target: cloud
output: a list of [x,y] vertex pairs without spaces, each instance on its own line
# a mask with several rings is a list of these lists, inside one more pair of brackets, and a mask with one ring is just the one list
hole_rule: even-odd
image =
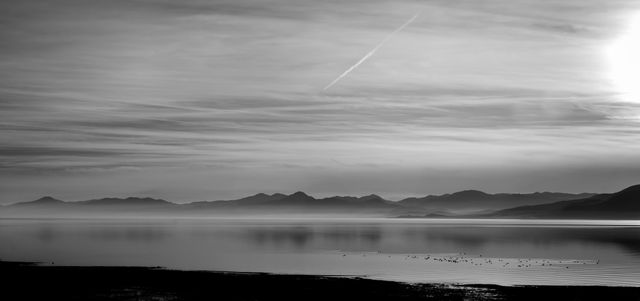
[[[373,186],[337,175],[366,179],[373,172],[381,174],[374,182],[395,195],[406,187],[396,181],[383,185],[381,178],[413,177],[414,192],[478,184],[504,191],[514,187],[542,190],[555,183],[539,180],[557,171],[554,166],[567,163],[577,170],[590,170],[591,178],[583,184],[586,189],[596,182],[596,169],[612,170],[638,159],[637,105],[617,102],[599,51],[621,30],[618,18],[634,7],[631,1],[429,1],[310,1],[270,0],[189,1],[133,0],[99,1],[62,0],[52,3],[30,0],[0,2],[0,67],[0,176],[11,179],[1,197],[24,195],[20,190],[41,180],[60,184],[59,191],[80,189],[74,183],[81,174],[88,191],[108,177],[110,190],[138,192],[132,183],[138,181],[148,192],[166,186],[192,197],[208,198],[212,192],[234,197],[250,187],[290,192],[301,186],[317,194],[355,191],[323,179],[335,177],[362,189]],[[324,95],[317,92],[403,21],[421,8],[423,15]],[[578,189],[575,181],[558,181],[557,188]],[[479,182],[473,175],[489,173],[493,182]],[[619,173],[621,181],[635,175],[633,169]],[[509,178],[516,174],[525,178],[517,185]],[[525,185],[529,171],[533,185]],[[551,168],[545,174],[539,166]],[[449,181],[437,181],[437,174]]]

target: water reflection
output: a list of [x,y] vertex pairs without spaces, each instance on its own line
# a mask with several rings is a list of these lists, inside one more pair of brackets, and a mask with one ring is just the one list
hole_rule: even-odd
[[164,240],[172,236],[172,232],[163,227],[132,227],[130,228],[91,228],[85,233],[88,238],[96,240],[113,241],[120,241],[139,242],[143,243]]
[[356,245],[366,249],[378,245],[382,238],[382,230],[378,227],[369,227],[365,228],[353,227],[317,227],[294,226],[290,227],[264,227],[248,228],[244,230],[244,234],[247,239],[254,244],[260,247],[270,248],[274,247],[281,248],[293,247],[297,249],[308,249],[316,247],[322,249],[341,249],[345,246]]
[[[485,281],[491,275],[491,283],[503,283],[507,280],[517,283],[543,283],[557,281],[564,283],[612,283],[619,280],[635,285],[632,279],[640,279],[640,227],[547,225],[469,224],[383,220],[357,222],[309,222],[305,221],[289,222],[257,220],[232,221],[228,220],[212,220],[72,221],[0,220],[0,259],[38,261],[85,265],[145,265],[195,269],[278,272],[289,273],[367,274],[386,279],[448,279],[452,281]],[[538,258],[597,260],[602,264],[560,271],[555,270],[519,271],[485,267],[464,267],[460,265],[426,265],[425,259],[407,260],[405,254],[462,254],[499,258]]]
[[258,247],[266,247],[308,249],[312,248],[345,250],[349,251],[368,250],[401,253],[455,252],[482,252],[486,247],[499,245],[504,247],[525,246],[529,245],[538,248],[554,249],[562,246],[573,245],[591,246],[596,245],[610,245],[621,248],[631,255],[640,257],[640,228],[628,227],[569,227],[471,226],[446,226],[438,225],[395,227],[361,226],[349,224],[331,227],[323,226],[257,227],[248,227],[243,230],[244,237]]
[[55,241],[57,237],[57,233],[52,226],[43,226],[38,229],[35,235],[39,240],[43,242],[50,243]]
[[618,227],[614,228],[600,227],[497,227],[474,226],[476,227],[444,227],[408,229],[404,232],[408,239],[421,239],[426,243],[447,243],[458,246],[462,249],[481,249],[485,245],[493,244],[508,245],[516,245],[529,244],[544,248],[552,248],[564,245],[573,244],[589,245],[598,244],[608,244],[623,248],[632,255],[640,256],[640,229],[635,227],[629,228]]
[[288,245],[298,248],[305,248],[314,238],[314,232],[311,228],[303,227],[294,227],[285,229],[277,228],[265,229],[253,228],[245,230],[247,238],[259,246],[265,246],[272,245],[278,247],[285,247]]
[[22,231],[30,232],[22,235],[31,236],[44,243],[54,243],[72,235],[85,239],[109,242],[122,242],[149,243],[174,240],[178,236],[187,234],[200,241],[225,242],[234,241],[256,248],[268,249],[373,251],[404,253],[453,252],[482,252],[497,247],[519,250],[518,246],[528,246],[540,249],[558,249],[563,246],[576,245],[593,248],[600,246],[613,246],[621,249],[628,255],[640,257],[640,227],[634,227],[571,226],[463,225],[439,224],[332,224],[299,224],[273,225],[260,223],[236,224],[209,222],[203,224],[183,223],[123,223],[91,223],[82,225],[48,222],[46,223],[35,223],[25,228],[6,227],[0,228],[1,232]]

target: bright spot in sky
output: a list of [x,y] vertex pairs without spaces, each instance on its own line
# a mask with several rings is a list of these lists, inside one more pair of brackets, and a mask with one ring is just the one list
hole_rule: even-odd
[[640,103],[640,13],[631,18],[631,22],[624,32],[607,50],[607,54],[610,65],[610,76],[616,89],[621,95],[623,100]]

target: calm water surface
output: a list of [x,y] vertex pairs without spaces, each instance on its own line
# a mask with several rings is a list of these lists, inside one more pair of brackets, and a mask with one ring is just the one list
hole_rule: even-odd
[[417,282],[491,283],[506,285],[524,284],[640,286],[640,222],[481,220],[353,219],[230,219],[46,219],[0,219],[0,258],[6,260],[39,261],[57,265],[116,265],[161,266],[184,269],[342,275],[359,275],[371,278]]

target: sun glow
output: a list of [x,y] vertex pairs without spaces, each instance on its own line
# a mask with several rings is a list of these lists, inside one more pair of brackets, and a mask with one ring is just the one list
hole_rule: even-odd
[[622,100],[633,102],[640,103],[640,15],[635,15],[631,20],[631,22],[623,34],[608,47],[607,52],[607,56],[609,61],[610,67],[609,75],[618,93],[620,93]]

